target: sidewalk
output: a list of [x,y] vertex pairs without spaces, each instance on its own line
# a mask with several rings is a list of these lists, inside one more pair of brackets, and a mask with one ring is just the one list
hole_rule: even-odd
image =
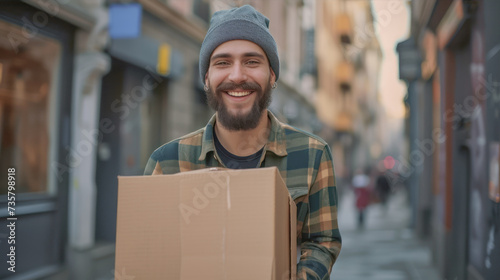
[[385,212],[380,204],[370,205],[366,214],[365,227],[357,230],[357,214],[354,202],[354,193],[350,190],[345,190],[340,202],[339,213],[339,226],[343,240],[343,246],[339,257],[333,268],[331,279],[340,280],[440,280],[437,270],[432,266],[430,248],[422,241],[417,239],[408,227],[410,216],[410,211],[405,192],[401,191],[393,194],[390,198],[388,207]]
[[[86,250],[75,250],[69,249],[67,253],[68,255],[68,261],[63,270],[58,273],[38,280],[111,280],[115,279],[114,263],[115,261],[115,245],[110,243],[104,244],[96,244],[93,248]],[[117,272],[117,280],[133,279],[128,277],[119,277],[121,272]]]

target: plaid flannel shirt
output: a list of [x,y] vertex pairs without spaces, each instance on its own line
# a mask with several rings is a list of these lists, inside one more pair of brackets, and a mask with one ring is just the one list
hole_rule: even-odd
[[[297,279],[329,279],[331,269],[339,254],[341,247],[341,238],[337,221],[337,208],[338,202],[331,151],[326,143],[318,137],[278,121],[270,111],[268,115],[271,122],[271,128],[268,140],[261,159],[260,167],[267,167],[276,166],[285,182],[289,191],[297,206],[297,233],[298,241],[301,246],[301,256],[297,268]],[[170,174],[211,167],[225,167],[218,157],[214,145],[213,132],[215,121],[215,114],[209,122],[206,127],[163,145],[153,152],[146,166],[144,175]]]

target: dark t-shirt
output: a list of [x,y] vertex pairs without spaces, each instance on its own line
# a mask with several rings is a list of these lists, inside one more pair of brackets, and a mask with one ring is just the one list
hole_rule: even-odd
[[218,139],[214,129],[214,137],[215,147],[218,155],[226,167],[233,169],[239,169],[254,168],[258,167],[260,160],[264,147],[257,152],[251,155],[242,157],[234,155],[225,149]]

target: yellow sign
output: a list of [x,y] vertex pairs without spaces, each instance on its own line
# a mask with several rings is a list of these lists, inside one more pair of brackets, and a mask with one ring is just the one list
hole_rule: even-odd
[[164,43],[159,46],[158,51],[157,72],[162,75],[168,75],[170,71],[170,62],[171,50],[170,45]]

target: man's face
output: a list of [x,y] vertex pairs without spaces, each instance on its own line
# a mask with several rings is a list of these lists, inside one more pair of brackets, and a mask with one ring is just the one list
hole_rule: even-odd
[[209,91],[207,95],[209,104],[218,114],[217,120],[226,128],[230,130],[248,130],[256,127],[265,109],[269,106],[271,94],[271,86],[275,81],[275,74],[271,69],[266,55],[260,46],[252,42],[244,40],[232,40],[219,45],[213,52],[210,59],[209,69],[205,77],[205,83],[209,86]]

